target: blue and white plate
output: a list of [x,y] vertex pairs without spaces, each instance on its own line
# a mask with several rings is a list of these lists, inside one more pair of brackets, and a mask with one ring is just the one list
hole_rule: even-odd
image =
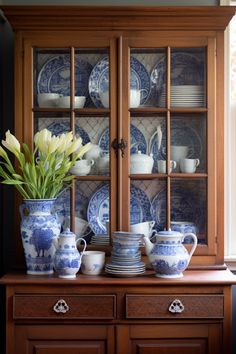
[[[201,138],[195,129],[194,129],[183,119],[179,118],[175,120],[171,120],[171,145],[181,146],[180,145],[188,146],[188,153],[187,158],[196,158],[201,159],[202,149],[202,142]],[[153,135],[152,140],[150,143],[150,151],[153,155],[154,161],[154,167],[157,168],[157,160],[166,160],[166,136],[165,125],[163,124],[161,128],[162,130],[162,140],[161,145],[159,150],[158,147],[158,140],[157,133]]]
[[[57,136],[63,133],[69,132],[71,130],[69,121],[59,122],[55,122],[55,121],[48,126],[47,125],[47,129],[52,132],[52,134]],[[76,135],[79,135],[82,139],[83,145],[88,143],[90,140],[89,136],[80,126],[76,124],[75,127],[75,131]]]
[[[43,66],[39,73],[37,83],[37,89],[38,93],[58,93],[66,96],[70,95],[70,54],[62,54],[53,57],[48,60]],[[84,96],[88,97],[88,82],[90,74],[93,68],[91,64],[75,55],[75,96]]]
[[[194,55],[193,53],[185,52],[172,52],[171,55],[171,85],[204,85],[204,77],[205,79],[204,70],[204,57],[202,53],[198,53],[198,55]],[[155,85],[158,92],[162,91],[163,87],[166,83],[166,56],[163,56],[155,65],[151,73],[151,82]]]
[[[192,189],[180,185],[176,183],[171,190],[171,220],[180,221],[184,220],[195,223],[200,231],[200,232],[204,232],[206,225],[206,207],[204,195],[198,188]],[[166,226],[166,189],[164,188],[159,192],[158,192],[151,202],[151,214],[153,219],[156,223],[154,228],[158,231],[163,230]]]
[[[109,184],[104,184],[94,193],[89,202],[87,213],[87,219],[89,223],[91,228],[95,234],[103,234],[106,226],[106,222],[109,218]],[[131,184],[131,195],[130,216],[131,224],[134,224],[146,221],[151,220],[150,207],[150,201],[145,192]]]
[[[130,127],[130,133],[131,137],[130,146],[131,144],[130,154],[135,153],[139,150],[144,154],[148,153],[147,152],[147,143],[145,138],[141,131],[135,126],[131,124]],[[101,135],[98,143],[102,150],[105,151],[109,151],[109,128],[106,128]]]
[[[55,202],[55,204],[54,209],[57,214],[59,218],[61,223],[63,223],[66,217],[70,216],[70,190],[66,189],[59,195]],[[87,209],[89,201],[88,197],[84,194],[84,192],[80,189],[78,184],[76,184],[75,197],[75,215],[80,218],[86,220],[87,216]]]
[[[100,94],[103,92],[109,91],[109,57],[105,57],[97,63],[94,67],[89,78],[89,93],[92,100],[96,107],[103,107],[101,100]],[[140,104],[143,105],[147,100],[150,94],[151,89],[151,85],[150,76],[145,67],[141,62],[134,57],[131,56],[130,61],[130,88],[132,89],[143,90],[144,94],[141,95],[141,100]]]

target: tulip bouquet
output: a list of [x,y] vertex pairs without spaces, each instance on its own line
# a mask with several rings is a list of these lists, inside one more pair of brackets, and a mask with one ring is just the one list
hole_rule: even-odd
[[60,192],[71,183],[74,176],[68,174],[69,170],[73,167],[77,159],[81,158],[90,148],[90,143],[82,146],[82,138],[73,138],[73,133],[69,132],[58,136],[53,136],[51,132],[44,128],[42,131],[36,133],[34,137],[34,150],[31,152],[28,146],[24,143],[20,144],[14,135],[7,131],[5,140],[2,140],[2,145],[14,155],[16,160],[16,169],[12,164],[4,148],[0,145],[0,176],[3,178],[2,183],[15,186],[24,199],[49,199],[57,197]]

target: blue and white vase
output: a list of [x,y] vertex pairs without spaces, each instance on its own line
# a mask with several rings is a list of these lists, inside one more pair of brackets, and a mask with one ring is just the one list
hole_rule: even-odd
[[[187,267],[196,248],[197,244],[197,239],[196,234],[190,233],[183,235],[182,233],[175,231],[170,230],[166,231],[161,231],[157,233],[156,238],[156,243],[151,242],[148,237],[144,237],[145,246],[147,255],[152,266],[155,271],[157,277],[168,278],[178,278],[183,276],[183,272]],[[187,250],[182,243],[185,237],[192,237],[193,241],[192,248],[189,254]]]
[[[67,228],[66,230],[62,232],[58,238],[54,238],[53,241],[56,248],[56,253],[54,259],[54,267],[57,273],[60,278],[72,279],[76,277],[76,273],[79,271],[81,263],[81,259],[84,252],[86,248],[86,241],[82,238],[76,239],[76,235]],[[80,253],[77,248],[78,240],[84,243],[83,251]]]
[[61,225],[55,213],[53,213],[52,209],[54,205],[55,199],[28,199],[23,201],[23,203],[20,207],[21,221],[21,236],[25,255],[27,270],[27,274],[33,274],[37,275],[53,273],[53,264],[55,252],[55,248],[53,244],[52,239],[60,234]]

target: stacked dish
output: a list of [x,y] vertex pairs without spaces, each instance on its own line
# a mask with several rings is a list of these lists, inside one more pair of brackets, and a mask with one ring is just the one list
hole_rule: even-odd
[[[200,85],[178,85],[174,86],[174,85],[170,87],[171,105],[173,107],[204,107],[205,105],[205,99],[204,86]],[[166,105],[166,92],[165,87],[161,94],[160,99],[160,106],[163,106],[162,107]]]
[[106,264],[105,269],[106,273],[116,276],[121,277],[130,277],[138,275],[141,275],[145,273],[145,263],[141,262],[141,257],[140,246],[142,242],[143,235],[134,233],[126,232],[114,232],[113,237],[113,248],[111,254],[111,262]]
[[91,244],[96,245],[109,245],[109,235],[107,234],[94,234],[91,238]]

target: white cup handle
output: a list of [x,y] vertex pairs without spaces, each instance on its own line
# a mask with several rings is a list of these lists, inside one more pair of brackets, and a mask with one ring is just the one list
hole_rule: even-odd
[[200,160],[198,159],[195,160],[195,165],[196,167],[199,166],[200,162]]
[[147,98],[148,93],[148,90],[146,89],[140,89],[141,94],[143,92],[147,93],[145,94],[143,94],[144,99],[146,96]]
[[80,238],[79,237],[76,241],[76,245],[78,241],[82,241],[84,244],[83,250],[82,251],[80,255],[82,257],[85,250],[87,246],[87,244],[85,240],[86,239]]
[[191,250],[189,254],[189,263],[190,261],[192,256],[197,246],[197,242],[198,242],[196,235],[193,233],[186,233],[183,238],[183,241],[187,236],[191,236],[192,237],[194,242],[192,246]]
[[172,160],[171,161],[171,166],[173,170],[175,169],[177,165],[176,161]]
[[94,164],[94,160],[90,160],[90,165],[93,166]]

